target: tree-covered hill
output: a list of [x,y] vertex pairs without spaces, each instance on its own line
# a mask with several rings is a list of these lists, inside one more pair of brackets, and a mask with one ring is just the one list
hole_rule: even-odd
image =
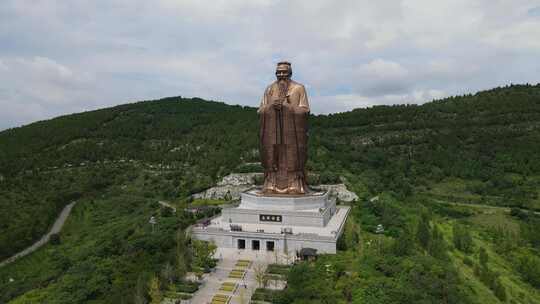
[[[531,174],[540,170],[540,156],[536,153],[540,139],[540,85],[512,85],[475,94],[448,98],[420,105],[379,106],[337,114],[313,116],[310,121],[310,156],[312,168],[318,170],[323,164],[357,173],[365,170],[408,165],[401,171],[407,178],[420,179],[428,174],[459,177],[487,179],[507,173]],[[33,171],[41,171],[103,161],[133,160],[179,167],[187,164],[197,166],[201,173],[214,180],[230,170],[242,160],[257,160],[257,116],[254,108],[227,105],[222,103],[175,97],[152,101],[146,101],[56,118],[0,132],[0,172],[6,178]],[[422,184],[423,180],[407,180],[414,185]],[[410,172],[411,167],[415,167],[415,172]]]
[[[388,226],[389,241],[413,230],[419,220],[417,203],[434,214],[451,213],[459,218],[464,216],[462,210],[454,211],[433,202],[519,207],[520,212],[540,209],[540,85],[513,85],[474,94],[447,98],[420,105],[379,106],[337,114],[312,116],[310,120],[309,158],[308,169],[315,174],[312,182],[329,183],[342,179],[363,199],[354,210],[356,224],[351,227],[366,229],[367,234],[378,220]],[[192,98],[171,97],[159,100],[141,102],[61,117],[0,132],[0,260],[7,257],[28,245],[46,231],[63,206],[76,199],[84,202],[98,200],[110,208],[106,202],[136,193],[137,201],[164,199],[178,201],[212,185],[227,173],[252,168],[241,164],[258,161],[257,142],[258,126],[257,109]],[[540,226],[536,220],[521,218],[523,242],[538,249],[538,239],[525,232]],[[363,205],[364,199],[384,192],[388,206]],[[85,213],[104,218],[115,217],[83,204]],[[32,289],[29,285],[8,289],[12,297]],[[81,222],[91,227],[91,220],[80,211]],[[130,214],[115,208],[117,215],[128,220]],[[426,260],[420,255],[411,257],[410,264]],[[437,231],[435,219],[431,217],[429,230]],[[441,222],[442,235],[447,235],[446,224]],[[48,278],[35,283],[41,286],[52,279]],[[132,288],[132,281],[118,285]],[[149,208],[135,206],[132,210],[149,210]],[[126,291],[118,291],[115,296],[125,296]],[[451,273],[463,270],[448,268]],[[450,267],[445,261],[442,268]],[[520,251],[519,257],[528,255]]]
[[[243,150],[246,144],[240,141],[249,139],[252,144],[256,142],[256,138],[251,138],[256,127],[255,113],[253,109],[197,99],[186,99],[175,97],[152,101],[147,101],[123,105],[111,108],[60,117],[51,120],[34,123],[24,127],[7,130],[0,133],[0,170],[5,175],[11,176],[26,170],[44,170],[69,165],[78,165],[83,162],[92,162],[108,160],[134,159],[143,161],[161,163],[190,162],[193,154],[208,153],[206,160],[219,162],[218,169],[221,165],[220,161],[230,156],[213,156],[221,153],[236,155]],[[228,149],[215,149],[226,143],[232,144]],[[207,165],[214,168],[214,162]]]
[[351,112],[320,117],[313,122],[321,148],[329,151],[339,159],[342,167],[356,173],[377,170],[373,174],[376,178],[369,189],[390,189],[410,194],[409,186],[428,188],[434,183],[448,177],[454,177],[476,181],[469,192],[486,196],[492,195],[505,197],[506,203],[539,209],[540,205],[533,203],[537,198],[534,185],[528,177],[540,173],[540,120],[540,86],[515,85],[469,95],[444,99],[418,106],[414,105],[386,106],[355,110]]
[[[181,197],[208,187],[243,162],[257,161],[257,115],[254,108],[228,105],[218,102],[173,97],[159,100],[138,102],[105,109],[60,117],[0,132],[0,168],[3,212],[0,226],[3,232],[0,242],[17,230],[27,231],[21,235],[17,232],[12,236],[18,240],[8,248],[1,246],[0,257],[4,257],[40,235],[69,200],[106,186],[111,178],[104,169],[122,161],[146,168],[166,168],[177,173],[177,178],[165,192],[168,197]],[[408,195],[415,191],[444,195],[441,191],[432,191],[435,184],[451,177],[467,180],[466,187],[470,200],[540,209],[537,180],[533,177],[540,172],[540,85],[512,85],[475,94],[449,98],[420,105],[378,106],[344,113],[311,117],[309,169],[331,180],[339,175],[350,174],[362,196],[390,189],[400,195]],[[81,177],[66,177],[66,172],[76,172],[85,175]],[[34,213],[41,215],[36,222]],[[74,170],[82,167],[88,170]]]

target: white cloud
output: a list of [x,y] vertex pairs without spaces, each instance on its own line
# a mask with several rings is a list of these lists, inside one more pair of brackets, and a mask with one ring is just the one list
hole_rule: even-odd
[[0,73],[0,109],[1,107],[0,121],[10,122],[4,126],[15,126],[32,121],[63,114],[81,111],[90,108],[96,87],[94,86],[92,77],[85,72],[77,72],[68,67],[49,58],[36,56],[32,58],[15,57],[1,60],[4,72]]
[[3,0],[0,7],[0,129],[64,113],[90,109],[132,101],[175,95],[192,96],[256,106],[266,85],[273,80],[274,63],[282,59],[292,60],[295,79],[306,85],[315,112],[324,113],[348,110],[369,105],[408,102],[421,103],[437,97],[489,88],[509,82],[538,82],[540,21],[535,11],[540,5],[538,0],[493,1],[483,0],[428,1],[424,0],[389,1],[345,0],[337,2],[328,0],[298,1],[245,0],[187,1],[101,0],[82,2]]
[[416,104],[420,104],[431,101],[436,99],[440,99],[448,96],[449,95],[445,92],[441,90],[431,89],[427,89],[429,90],[414,90],[411,94],[406,97],[412,99],[406,103]]
[[408,75],[408,71],[398,63],[392,61],[388,61],[381,59],[376,59],[364,65],[359,68],[359,72],[364,75],[368,77],[376,77],[385,79],[388,78],[399,78],[404,77]]
[[36,75],[41,77],[61,79],[71,79],[74,73],[68,67],[64,66],[49,58],[37,56],[31,59],[19,58],[16,59],[16,63],[22,67],[31,70],[32,76]]
[[0,61],[0,71],[4,71],[4,72],[9,70],[9,69],[5,63],[1,60]]
[[491,33],[485,38],[483,40],[490,45],[499,49],[510,49],[520,51],[524,51],[533,52],[540,56],[540,20],[529,20],[517,23],[495,32]]
[[[388,94],[374,97],[355,94],[343,94],[328,96],[318,96],[311,99],[310,104],[312,112],[319,113],[345,112],[355,108],[363,108],[378,105],[412,104],[420,104],[449,96],[445,91],[429,89],[427,90],[414,90],[413,92],[404,94]],[[320,105],[331,105],[331,107],[327,107]],[[331,111],[327,110],[331,108]]]

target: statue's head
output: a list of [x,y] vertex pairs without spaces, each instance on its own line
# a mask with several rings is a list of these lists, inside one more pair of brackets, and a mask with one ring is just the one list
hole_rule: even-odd
[[292,71],[291,64],[290,62],[282,61],[277,64],[276,72],[276,76],[278,80],[281,80],[290,79],[292,75]]

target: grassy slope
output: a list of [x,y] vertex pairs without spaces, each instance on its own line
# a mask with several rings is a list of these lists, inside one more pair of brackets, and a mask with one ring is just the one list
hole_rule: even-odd
[[[508,212],[491,208],[473,207],[471,208],[477,214],[465,220],[469,224],[468,229],[471,230],[475,246],[475,252],[470,255],[465,254],[456,249],[450,250],[450,255],[454,264],[458,267],[462,276],[466,279],[466,283],[473,291],[476,296],[477,303],[496,303],[500,302],[486,286],[473,274],[473,268],[463,263],[464,257],[468,256],[478,263],[478,250],[481,246],[486,250],[489,256],[489,268],[501,275],[501,279],[507,291],[509,302],[513,300],[517,303],[540,303],[540,291],[525,283],[506,258],[495,251],[493,241],[487,234],[492,228],[500,227],[517,232],[519,231],[519,223],[510,216]],[[457,219],[441,219],[440,226],[448,243],[452,245],[452,225]]]
[[[428,190],[422,193],[428,194],[435,198],[440,198],[452,201],[458,203],[483,204],[498,206],[511,206],[511,204],[505,203],[505,197],[498,195],[482,195],[471,190],[482,181],[476,180],[470,180],[453,177],[449,177],[437,183],[431,183]],[[523,203],[520,207],[526,209],[540,211],[540,176],[528,176],[533,190],[537,197]]]
[[[452,224],[457,221],[465,223],[472,234],[475,245],[475,251],[471,256],[454,249],[450,251],[455,263],[459,265],[463,273],[472,273],[472,267],[463,264],[463,257],[468,256],[478,262],[478,252],[480,247],[484,248],[490,257],[489,268],[500,275],[507,292],[510,302],[521,303],[540,303],[540,291],[524,281],[523,277],[519,274],[512,263],[513,253],[516,249],[531,255],[537,255],[539,250],[534,248],[523,239],[522,230],[524,223],[521,218],[511,216],[510,208],[492,206],[477,204],[455,204],[455,200],[447,201],[435,199],[435,203],[450,206],[456,206],[470,210],[473,215],[465,218],[449,218],[445,217],[440,220],[447,242],[452,243]],[[452,197],[462,197],[468,194],[458,191],[452,191]],[[513,248],[501,249],[506,247],[500,242],[512,244]],[[476,285],[485,287],[476,277]],[[500,239],[500,233],[508,234]],[[528,212],[529,216],[533,217],[533,212]]]

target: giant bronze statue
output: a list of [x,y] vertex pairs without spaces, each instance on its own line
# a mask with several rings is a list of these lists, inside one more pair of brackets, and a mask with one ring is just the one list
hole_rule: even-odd
[[307,120],[310,112],[306,91],[303,85],[292,80],[292,70],[290,62],[281,62],[277,64],[276,73],[277,80],[266,88],[258,112],[260,116],[260,150],[261,162],[264,169],[264,181],[262,194],[291,194],[296,195],[308,193],[306,178],[305,164],[307,159]]

